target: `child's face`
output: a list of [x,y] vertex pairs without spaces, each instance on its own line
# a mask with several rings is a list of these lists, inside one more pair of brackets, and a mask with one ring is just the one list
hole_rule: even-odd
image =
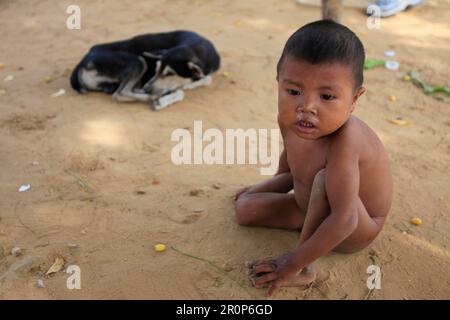
[[364,91],[363,86],[354,91],[354,78],[351,67],[337,63],[313,64],[287,56],[282,63],[278,77],[278,101],[279,121],[281,125],[292,130],[299,136],[306,139],[316,139],[334,132],[346,122],[353,111],[357,100]]

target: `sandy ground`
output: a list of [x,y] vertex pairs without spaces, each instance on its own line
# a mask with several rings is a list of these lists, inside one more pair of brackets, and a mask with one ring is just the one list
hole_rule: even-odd
[[[284,42],[297,27],[320,18],[320,10],[313,6],[301,6],[290,0],[272,1],[94,1],[78,0],[82,13],[82,30],[66,29],[66,8],[72,1],[0,0],[0,62],[6,64],[0,71],[0,89],[6,90],[0,101],[0,299],[264,299],[264,291],[252,288],[247,281],[244,263],[249,259],[273,256],[293,247],[298,236],[296,232],[239,227],[235,222],[231,195],[240,187],[266,179],[259,172],[260,165],[173,165],[170,158],[172,131],[177,128],[193,129],[194,120],[203,120],[203,128],[276,128],[276,95],[275,66]],[[369,58],[382,58],[385,50],[395,50],[402,67],[396,73],[382,68],[365,72],[367,91],[355,112],[379,134],[391,157],[395,186],[395,198],[390,216],[382,233],[370,247],[354,255],[329,254],[318,261],[319,279],[309,288],[283,289],[276,299],[450,299],[449,203],[450,105],[427,96],[402,78],[411,69],[419,70],[423,78],[434,84],[448,84],[448,58],[450,45],[449,1],[427,1],[425,5],[382,21],[381,30],[367,30],[365,16],[355,9],[345,8],[343,22],[361,36]],[[212,40],[222,55],[222,69],[215,75],[211,86],[187,92],[185,100],[160,112],[153,112],[143,103],[117,103],[104,94],[77,95],[68,85],[69,70],[93,44],[126,38],[141,33],[183,29],[196,30]],[[68,275],[64,272],[43,276],[56,257],[63,257],[66,266],[77,265],[81,268],[81,290],[70,290],[65,286]],[[368,293],[366,268],[373,263],[381,267],[381,289]],[[397,126],[386,121],[399,115],[411,123],[406,126]],[[221,269],[173,250],[170,246],[189,254],[209,260]],[[152,247],[157,243],[165,243],[169,249],[159,254]],[[14,257],[9,252],[16,246],[22,248],[22,256]],[[414,215],[424,220],[419,227],[409,223]],[[63,87],[68,93],[55,99],[50,96]],[[31,190],[19,194],[19,185],[30,183]],[[43,278],[45,288],[35,287],[38,278]],[[202,190],[196,196],[189,194],[194,189]],[[43,81],[48,75],[54,78],[50,83]],[[10,74],[15,78],[11,81],[2,80]],[[396,102],[389,101],[390,94],[396,96]]]

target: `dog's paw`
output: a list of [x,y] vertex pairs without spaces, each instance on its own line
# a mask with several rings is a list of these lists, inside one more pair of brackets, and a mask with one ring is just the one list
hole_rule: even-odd
[[155,100],[153,100],[153,102],[152,106],[154,111],[157,111],[162,109],[170,105],[183,100],[184,98],[184,91],[180,90],[175,90],[177,91],[172,92],[161,97]]

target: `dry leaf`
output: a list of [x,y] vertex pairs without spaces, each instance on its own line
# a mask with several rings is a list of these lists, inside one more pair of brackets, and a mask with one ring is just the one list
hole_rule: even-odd
[[47,275],[54,273],[56,273],[60,271],[63,267],[65,262],[63,258],[59,257],[58,256],[55,260],[55,261],[51,267],[49,269],[46,274]]
[[63,89],[59,89],[59,91],[51,95],[51,96],[55,98],[56,97],[62,96],[66,94],[66,91]]

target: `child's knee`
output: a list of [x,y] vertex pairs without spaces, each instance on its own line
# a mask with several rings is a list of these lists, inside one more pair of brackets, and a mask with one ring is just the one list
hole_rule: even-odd
[[326,168],[319,170],[315,176],[313,183],[312,190],[312,194],[313,192],[317,194],[320,193],[321,195],[325,195],[325,186],[326,172]]
[[236,201],[235,205],[236,219],[238,224],[242,226],[248,226],[252,224],[254,216],[255,215],[251,213],[254,211],[253,206],[247,197],[243,196],[242,196]]

